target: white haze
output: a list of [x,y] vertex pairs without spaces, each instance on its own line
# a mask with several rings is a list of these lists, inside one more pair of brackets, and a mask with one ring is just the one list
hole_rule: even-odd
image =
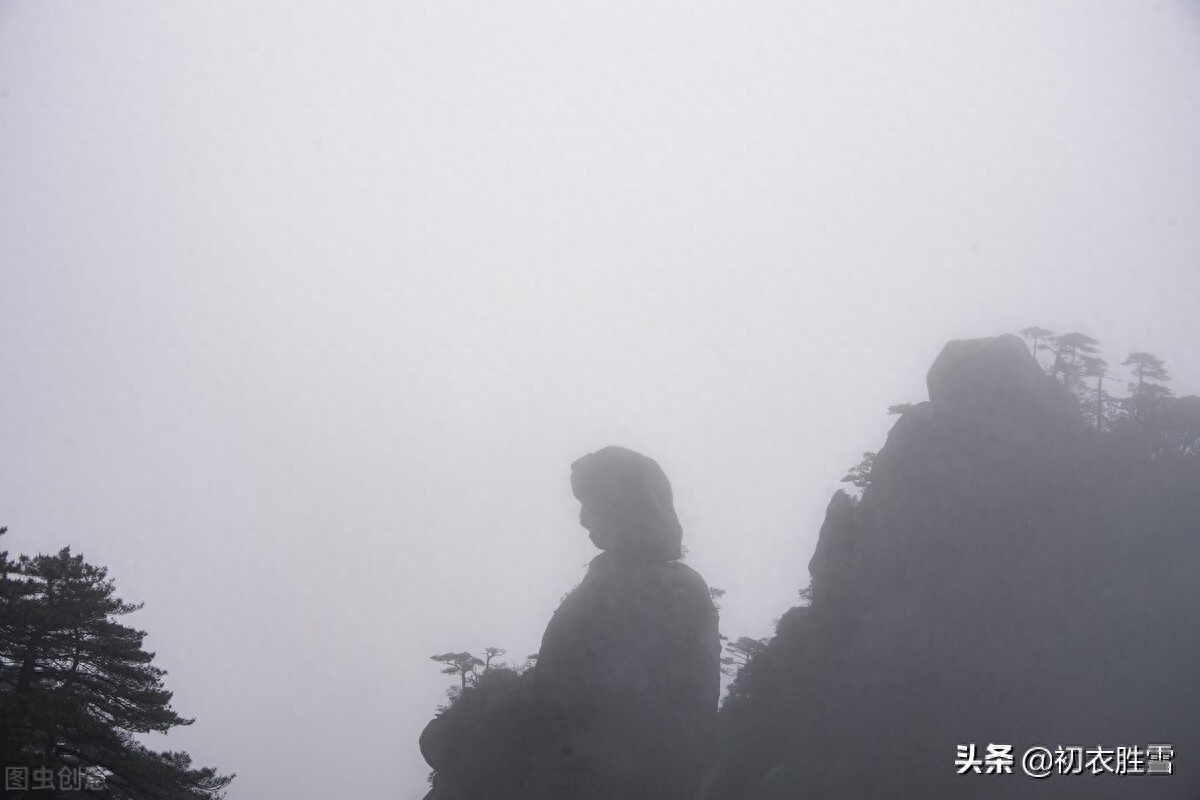
[[1134,349],[1164,358],[1179,393],[1200,391],[1200,6],[1190,2],[758,3],[442,2],[4,3],[0,8],[0,510],[6,549],[33,553],[67,546],[110,569],[122,598],[147,603],[129,622],[146,630],[180,712],[199,721],[151,742],[239,775],[228,798],[421,797],[427,787],[416,739],[450,684],[429,655],[501,644],[518,660],[537,649],[545,623],[592,553],[567,484],[571,460],[610,443],[656,457],[672,480],[692,566],[725,590],[723,632],[764,637],[803,586],[825,506],[847,468],[884,442],[890,404],[924,399],[924,373],[946,340],[1010,332],[1031,324],[1096,335],[1113,365]]

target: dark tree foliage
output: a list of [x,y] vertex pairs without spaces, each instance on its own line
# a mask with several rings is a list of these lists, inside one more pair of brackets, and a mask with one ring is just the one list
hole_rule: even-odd
[[849,470],[847,475],[842,478],[840,482],[848,482],[860,489],[866,488],[870,482],[870,476],[873,463],[877,453],[868,451],[863,453],[863,459]]
[[1020,330],[1020,334],[1031,340],[1034,357],[1040,348],[1054,353],[1054,360],[1043,369],[1058,380],[1079,400],[1084,419],[1098,431],[1113,432],[1160,440],[1157,444],[1151,444],[1150,449],[1185,450],[1190,428],[1190,403],[1179,406],[1170,402],[1173,392],[1166,384],[1170,376],[1162,360],[1149,352],[1133,352],[1120,365],[1129,368],[1133,378],[1127,384],[1129,393],[1128,397],[1118,397],[1107,391],[1105,381],[1115,379],[1106,361],[1097,355],[1100,342],[1092,337],[1077,332],[1055,335],[1047,329],[1035,326]]
[[488,672],[492,667],[492,661],[506,654],[507,650],[504,648],[493,646],[485,647],[484,654],[484,673]]
[[468,652],[452,652],[431,656],[430,659],[446,665],[441,669],[442,674],[458,675],[461,683],[460,690],[465,690],[469,683],[474,682],[478,675],[478,668],[485,665],[485,661]]
[[1144,352],[1130,353],[1122,365],[1130,367],[1137,381],[1129,383],[1129,391],[1135,394],[1142,390],[1147,383],[1164,383],[1169,380],[1169,375],[1162,360],[1152,354]]
[[523,664],[519,665],[508,663],[501,664],[496,660],[508,653],[505,648],[490,646],[483,649],[483,659],[467,651],[443,653],[429,657],[444,665],[440,672],[449,675],[459,676],[459,685],[451,687],[446,693],[450,701],[447,706],[440,707],[442,711],[458,702],[469,689],[480,686],[497,676],[492,673],[522,674],[536,664],[537,654],[527,655]]
[[1050,368],[1051,375],[1061,379],[1068,390],[1078,393],[1081,387],[1082,379],[1091,370],[1096,369],[1096,360],[1093,355],[1098,352],[1099,341],[1092,337],[1078,332],[1071,332],[1052,337],[1050,349],[1055,356]]
[[1162,360],[1152,354],[1145,352],[1130,353],[1122,364],[1131,368],[1134,380],[1127,384],[1131,395],[1124,401],[1123,406],[1128,416],[1144,422],[1148,415],[1153,417],[1157,407],[1162,405],[1163,400],[1171,396],[1172,392],[1165,384],[1170,378]]
[[724,644],[725,655],[720,658],[723,672],[728,675],[734,675],[748,664],[753,657],[764,649],[766,645],[766,640],[756,639],[748,637],[740,637],[735,641]]
[[219,776],[213,768],[195,768],[185,752],[156,752],[135,741],[135,733],[162,732],[194,722],[178,715],[169,705],[173,694],[163,686],[165,671],[152,665],[154,654],[141,649],[145,633],[118,623],[117,619],[143,607],[121,601],[103,567],[92,566],[66,548],[55,554],[10,559],[7,551],[0,552],[0,725],[0,763],[54,775],[54,789],[36,791],[39,797],[80,797],[80,789],[63,790],[62,775],[79,775],[90,787],[84,789],[90,796],[118,800],[217,800],[234,776]]
[[1096,430],[1103,430],[1106,422],[1111,422],[1112,411],[1116,408],[1117,400],[1104,390],[1104,379],[1112,377],[1108,371],[1108,364],[1104,359],[1093,356],[1083,356],[1082,361],[1081,376],[1096,380],[1094,389],[1083,387],[1081,400],[1084,417]]

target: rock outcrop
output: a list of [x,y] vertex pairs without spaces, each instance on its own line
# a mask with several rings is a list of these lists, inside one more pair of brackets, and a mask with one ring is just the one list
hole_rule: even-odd
[[573,493],[581,503],[581,525],[588,530],[592,542],[602,550],[609,551],[624,561],[668,562],[681,558],[682,529],[674,510],[670,484],[661,468],[653,459],[625,448],[610,446],[580,459],[572,464],[571,484]]
[[438,774],[427,800],[552,800],[690,800],[713,753],[719,682],[717,615],[703,578],[679,561],[682,531],[673,508],[670,484],[655,461],[632,451],[612,446],[579,460],[572,467],[572,488],[582,504],[581,522],[603,553],[592,560],[585,578],[564,600],[547,627],[535,669],[468,689],[460,700],[426,728],[421,740],[422,752]]
[[[724,756],[710,778],[704,800],[999,798],[1200,798],[1200,771],[1189,768],[1186,754],[1200,752],[1200,630],[1193,619],[1200,604],[1200,467],[1186,399],[1161,405],[1175,415],[1168,438],[1154,428],[1151,414],[1103,435],[1082,424],[1074,398],[1044,374],[1015,336],[949,343],[929,373],[930,402],[916,405],[898,420],[879,453],[860,501],[839,493],[831,502],[811,564],[813,603],[785,613],[772,643],[739,677],[722,713]],[[1174,776],[1059,774],[1040,781],[1022,775],[1020,755],[1034,745],[1114,749],[1168,742],[1177,754]],[[974,744],[982,756],[989,743],[1013,746],[1014,774],[956,774],[957,746]]]
[[1024,427],[1064,427],[1079,423],[1078,403],[1055,379],[1043,372],[1019,337],[1009,334],[991,338],[950,341],[928,371],[927,380],[930,401],[940,414],[973,415],[994,421],[1007,420]]
[[568,595],[547,627],[534,676],[538,695],[585,722],[563,737],[562,747],[580,767],[587,764],[603,798],[688,798],[712,748],[719,687],[719,646],[715,614],[705,581],[693,570],[677,562],[624,561],[610,551],[593,559],[583,583]]

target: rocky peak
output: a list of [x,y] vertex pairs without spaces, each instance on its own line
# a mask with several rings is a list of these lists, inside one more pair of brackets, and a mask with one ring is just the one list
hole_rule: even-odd
[[713,754],[720,668],[717,614],[704,579],[679,561],[682,529],[673,508],[670,482],[655,460],[621,447],[606,447],[572,464],[571,488],[582,504],[580,521],[602,553],[592,560],[584,581],[568,594],[545,630],[536,667],[504,685],[468,688],[460,700],[426,728],[420,748],[438,774],[427,800],[510,800],[514,798],[553,798],[567,800],[689,800]]
[[1066,426],[1079,420],[1077,403],[1057,381],[1045,374],[1021,339],[1011,333],[995,337],[949,341],[926,374],[929,397],[935,411],[940,414],[969,414],[1003,419],[1023,427]]
[[669,561],[681,558],[682,529],[674,510],[671,486],[661,467],[651,458],[620,446],[609,446],[580,458],[572,464],[571,484],[573,493],[582,503],[581,524],[589,530],[591,539],[596,546],[626,560]]

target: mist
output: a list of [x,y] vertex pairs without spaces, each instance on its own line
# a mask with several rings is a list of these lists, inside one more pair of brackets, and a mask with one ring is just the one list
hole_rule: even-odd
[[108,568],[123,599],[146,604],[134,617],[190,726],[145,741],[237,774],[227,798],[350,795],[420,799],[429,788],[417,739],[453,684],[430,655],[501,645],[517,660],[537,651],[548,620],[595,554],[570,487],[570,464],[605,445],[622,445],[654,458],[670,478],[688,565],[724,591],[719,628],[727,636],[767,637],[803,588],[830,497],[849,468],[886,440],[889,405],[926,400],[925,374],[947,340],[1000,335],[1034,324],[1098,337],[1114,366],[1126,352],[1152,351],[1170,367],[1176,395],[1200,392],[1195,300],[1200,294],[1200,14],[1193,3],[809,5],[449,3],[230,5],[187,2],[141,7],[8,2],[0,7],[0,511],[9,550],[50,553],[65,545]]

